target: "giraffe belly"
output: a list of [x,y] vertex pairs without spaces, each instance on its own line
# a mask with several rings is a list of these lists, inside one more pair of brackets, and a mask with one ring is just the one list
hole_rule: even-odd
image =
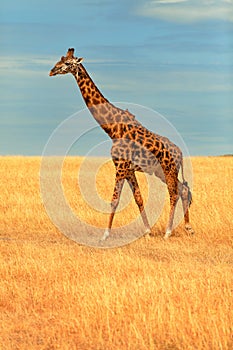
[[112,147],[111,154],[113,159],[120,159],[130,164],[130,168],[135,171],[145,172],[151,175],[156,171],[158,174],[161,167],[159,163],[154,154],[147,149],[141,145],[137,143],[137,145],[134,141],[125,139],[121,139],[114,143]]
[[137,157],[132,157],[131,162],[132,169],[136,170],[134,171],[139,171],[147,173],[151,175],[154,173],[154,170],[156,166],[155,164],[157,160],[156,161],[155,157],[148,159],[150,158],[146,157],[142,159],[138,159]]
[[145,164],[138,165],[140,164],[138,164],[132,163],[132,167],[134,171],[144,172],[149,174],[150,175],[154,174],[157,177],[162,181],[165,182],[165,177],[164,172],[160,164],[157,160],[152,164],[143,165]]

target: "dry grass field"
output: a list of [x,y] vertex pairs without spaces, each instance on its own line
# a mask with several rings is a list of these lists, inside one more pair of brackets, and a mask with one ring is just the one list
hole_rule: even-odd
[[[1,157],[0,226],[0,350],[7,350],[43,350],[57,349],[66,350],[103,350],[107,349],[150,350],[206,349],[215,350],[233,349],[233,199],[232,195],[233,183],[233,157],[192,157],[194,178],[193,191],[193,203],[191,207],[191,220],[196,233],[192,238],[184,232],[182,223],[176,228],[174,233],[168,241],[162,240],[168,213],[168,202],[153,229],[153,237],[149,239],[143,237],[130,244],[118,248],[100,249],[81,245],[65,237],[53,224],[48,217],[41,199],[39,179],[41,159],[34,157]],[[105,228],[108,217],[92,211],[82,199],[77,184],[77,171],[82,158],[68,158],[64,164],[64,175],[62,179],[67,200],[79,217],[94,225]],[[108,171],[104,183],[101,183],[101,168],[96,177],[98,191],[103,198],[110,199],[113,185],[112,165],[107,163]],[[135,210],[133,203],[129,203],[125,213],[118,213],[114,224],[119,225],[130,217]],[[53,179],[53,167],[47,173]],[[139,182],[144,186],[144,179],[142,175]],[[145,199],[148,194],[145,187]]]

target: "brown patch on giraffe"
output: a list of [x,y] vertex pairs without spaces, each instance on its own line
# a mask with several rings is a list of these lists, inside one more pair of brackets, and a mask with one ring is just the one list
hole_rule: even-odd
[[99,99],[93,98],[91,101],[94,103],[92,104],[98,105],[99,103]]
[[116,124],[117,123],[118,123],[122,121],[121,115],[119,114],[118,113],[115,117]]
[[106,108],[105,104],[101,104],[100,107],[99,112],[104,115],[108,113],[110,111]]

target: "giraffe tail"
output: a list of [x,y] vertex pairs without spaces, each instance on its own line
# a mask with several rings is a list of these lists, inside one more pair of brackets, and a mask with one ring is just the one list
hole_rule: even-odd
[[183,158],[182,156],[181,165],[181,173],[183,182],[183,186],[185,186],[188,190],[188,199],[189,207],[191,206],[192,202],[192,194],[189,186],[187,181],[185,180],[184,175],[183,159]]

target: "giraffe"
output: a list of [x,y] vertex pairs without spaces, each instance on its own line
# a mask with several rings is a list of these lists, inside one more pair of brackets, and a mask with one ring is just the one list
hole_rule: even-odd
[[[55,65],[51,70],[49,74],[51,76],[70,73],[73,75],[78,85],[84,100],[89,110],[97,122],[112,140],[111,156],[115,167],[115,184],[111,202],[111,212],[109,218],[108,226],[105,230],[101,241],[105,240],[109,237],[111,230],[115,213],[118,205],[125,180],[129,183],[131,189],[145,227],[145,236],[151,235],[151,229],[144,208],[143,200],[141,194],[135,173],[136,171],[145,172],[151,175],[153,174],[166,184],[170,199],[170,208],[169,217],[164,237],[166,239],[171,235],[175,210],[178,199],[181,198],[184,213],[185,229],[188,233],[194,233],[189,220],[189,207],[192,201],[192,197],[190,189],[184,178],[183,167],[183,158],[181,149],[173,143],[167,138],[154,133],[149,130],[136,120],[135,116],[128,111],[119,108],[115,106],[106,99],[97,87],[82,64],[83,58],[78,58],[74,56],[74,49],[70,48],[67,52]],[[178,179],[178,173],[181,168],[182,182]]]

